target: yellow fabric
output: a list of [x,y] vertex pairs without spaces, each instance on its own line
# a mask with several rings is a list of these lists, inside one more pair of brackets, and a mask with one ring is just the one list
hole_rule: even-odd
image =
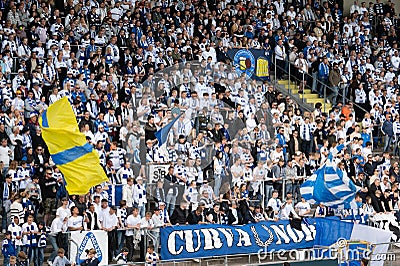
[[[70,195],[80,195],[88,193],[90,188],[103,182],[108,181],[106,174],[100,164],[98,154],[93,148],[88,145],[84,134],[80,133],[72,108],[66,96],[50,106],[46,112],[40,116],[39,121],[42,131],[43,138],[46,143],[54,161],[64,175],[66,182],[66,189]],[[83,153],[73,152],[77,149]],[[86,152],[84,152],[82,147],[86,147]],[[66,153],[71,148],[70,154]]]

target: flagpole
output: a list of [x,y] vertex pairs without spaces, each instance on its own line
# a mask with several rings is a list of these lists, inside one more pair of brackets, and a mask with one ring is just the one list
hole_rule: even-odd
[[265,212],[265,176],[264,174],[264,179],[262,181],[262,196],[263,194],[262,198],[262,201],[261,205],[264,212]]

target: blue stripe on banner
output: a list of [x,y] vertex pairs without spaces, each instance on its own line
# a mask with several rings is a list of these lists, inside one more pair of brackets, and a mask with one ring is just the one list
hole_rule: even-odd
[[80,146],[76,146],[67,150],[57,153],[51,156],[53,160],[56,165],[61,165],[69,163],[87,154],[92,152],[93,148],[93,146],[89,143],[84,144],[86,145]]
[[48,128],[49,126],[47,116],[47,110],[45,110],[42,114],[42,127]]
[[339,179],[337,179],[330,181],[326,181],[326,184],[328,188],[332,188],[343,185],[344,183],[343,181]]
[[353,223],[349,223],[343,222],[339,220],[335,217],[336,218],[315,219],[316,223],[316,228],[317,228],[315,236],[315,244],[326,247],[330,246],[336,243],[339,238],[344,238],[342,239],[350,240],[353,227]]
[[124,185],[110,185],[112,186],[107,186],[109,187],[107,191],[109,195],[109,200],[108,200],[110,205],[114,205],[119,206],[119,204],[122,199],[122,190]]

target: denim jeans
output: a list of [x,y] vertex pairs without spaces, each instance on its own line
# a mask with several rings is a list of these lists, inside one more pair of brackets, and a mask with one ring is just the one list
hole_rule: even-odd
[[154,244],[155,250],[154,248],[155,252],[159,253],[158,252],[159,245],[160,239],[160,232],[158,231],[151,231],[152,234],[156,240]]
[[125,231],[121,230],[118,230],[117,233],[117,250],[115,256],[116,256],[120,253],[122,248],[123,248],[124,244],[125,236],[124,238]]
[[46,248],[42,247],[39,247],[41,248],[37,248],[37,260],[38,264],[36,265],[41,266],[42,266],[44,261],[44,249]]
[[390,148],[393,137],[394,136],[388,136],[387,133],[384,137],[384,152],[387,152]]
[[169,209],[169,215],[173,215],[172,214],[175,208],[176,199],[176,195],[172,194],[167,194],[166,199],[166,208],[167,212]]
[[338,95],[338,88],[337,86],[334,86],[330,87],[330,89],[331,91],[327,97],[327,99],[329,99],[332,104],[332,105],[336,105],[336,99]]
[[318,151],[316,152],[321,153],[321,148],[324,146],[320,144],[317,144],[318,150]]
[[313,80],[312,84],[312,88],[311,88],[314,93],[317,89],[317,84],[318,72],[313,72],[312,75],[312,80]]
[[284,197],[286,198],[287,193],[293,193],[293,184],[291,180],[285,180],[285,193]]
[[292,188],[293,198],[295,202],[296,203],[301,201],[300,185],[301,184],[296,183],[294,184],[293,185],[293,190]]
[[27,246],[23,247],[23,251],[28,255],[28,258],[31,263],[33,262],[34,266],[39,266],[38,261],[38,248],[36,247],[25,247]]
[[274,186],[273,185],[269,185],[267,184],[266,183],[264,192],[265,198],[265,204],[264,206],[266,207],[270,198],[272,197],[272,191],[274,190]]
[[8,229],[7,220],[8,222],[7,215],[7,214],[3,206],[2,217],[2,229],[7,231]]
[[399,156],[400,154],[399,144],[400,142],[400,136],[398,135],[397,134],[396,139],[394,143],[394,156]]
[[145,205],[141,205],[143,206],[138,206],[139,215],[143,218],[144,216],[145,218],[146,209]]
[[52,235],[49,235],[48,238],[49,239],[53,249],[53,251],[49,257],[49,261],[53,261],[57,255],[57,252],[59,248],[57,244],[57,237]]
[[11,257],[5,256],[4,257],[3,262],[4,264],[3,265],[7,266],[9,264],[10,258]]
[[222,180],[222,176],[220,175],[214,175],[214,195],[219,198],[219,193],[221,186]]

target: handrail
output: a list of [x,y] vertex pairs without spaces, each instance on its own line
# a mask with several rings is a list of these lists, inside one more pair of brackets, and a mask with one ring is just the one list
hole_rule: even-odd
[[[282,68],[276,64],[276,63],[275,59],[274,62],[275,68],[278,68],[286,74],[289,75],[289,84],[290,86],[290,81],[291,79],[295,79],[297,81],[301,82],[305,79],[301,80],[294,75],[290,75],[290,70],[291,68],[290,66],[294,66],[289,60],[285,60],[285,63],[289,64],[289,72],[285,70],[287,69]],[[309,78],[317,83],[318,88],[318,84],[324,87],[324,100],[326,103],[326,90],[331,88],[329,87],[332,87],[323,83],[319,80],[318,79],[314,79],[309,73],[303,73],[303,76]],[[338,90],[338,96],[341,96],[343,100],[343,105],[345,101],[350,101],[350,99],[348,98]],[[358,104],[354,102],[353,101],[353,105],[357,106],[360,109],[366,112],[370,112]],[[303,86],[303,95],[302,99],[304,102],[304,90],[305,88]],[[349,84],[347,84],[344,89],[346,91],[349,86]],[[276,70],[274,74],[275,76],[275,82],[277,82],[276,75]],[[326,112],[326,108],[324,104],[324,112]],[[287,89],[290,90],[290,87]]]

